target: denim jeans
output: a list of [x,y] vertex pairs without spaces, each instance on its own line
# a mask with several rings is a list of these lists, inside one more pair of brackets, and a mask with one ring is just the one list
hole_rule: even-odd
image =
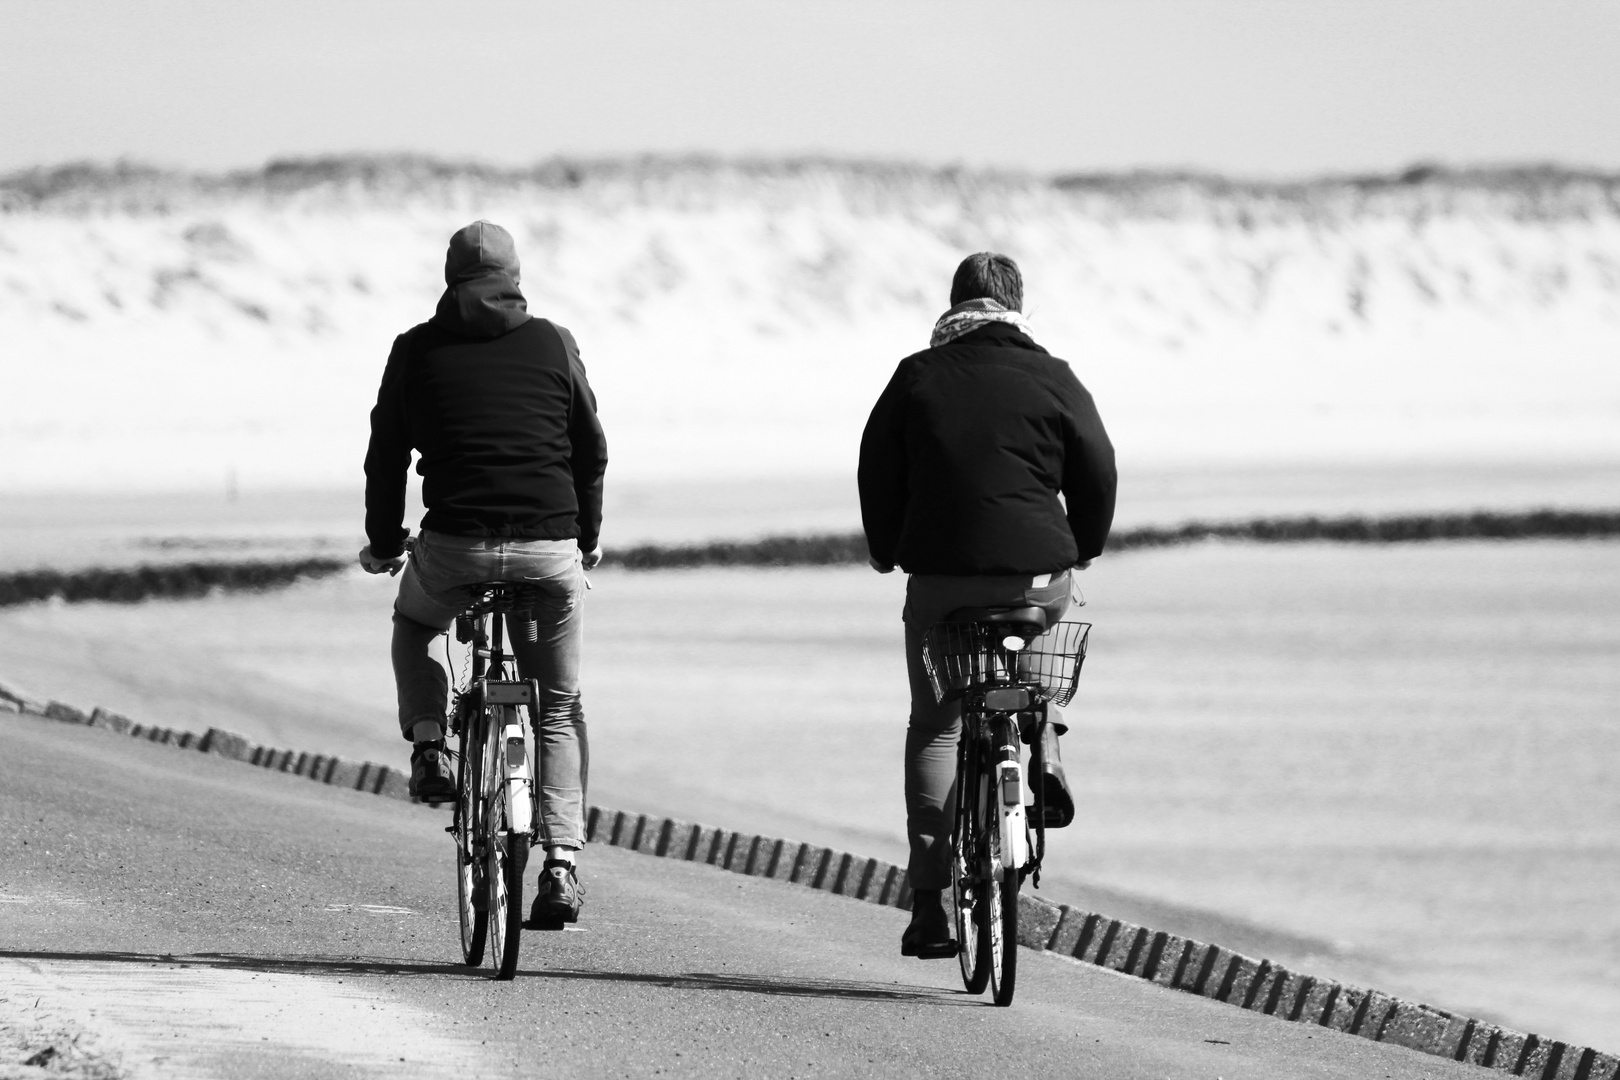
[[[916,889],[945,889],[950,887],[952,810],[961,727],[960,701],[937,705],[921,654],[927,629],[959,607],[1038,606],[1048,609],[1050,621],[1055,623],[1069,604],[1072,573],[1064,571],[1038,586],[1030,576],[955,577],[936,575],[912,575],[908,580],[904,613],[906,658],[912,705],[905,747],[905,790],[910,857],[908,868],[911,886]],[[1058,720],[1056,708],[1048,714]]]
[[466,585],[491,581],[519,581],[537,586],[541,599],[535,610],[539,640],[531,643],[509,634],[507,639],[521,677],[539,681],[535,728],[539,804],[547,844],[578,849],[584,845],[583,811],[588,768],[588,745],[579,684],[585,582],[581,553],[575,540],[520,540],[459,537],[423,531],[404,569],[395,606],[392,652],[402,733],[409,740],[415,723],[425,720],[443,723],[448,705],[448,681],[443,667],[430,655],[435,639],[450,627],[467,603]]

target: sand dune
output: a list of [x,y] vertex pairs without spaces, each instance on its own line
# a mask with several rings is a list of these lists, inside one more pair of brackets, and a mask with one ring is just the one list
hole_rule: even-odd
[[518,172],[404,159],[334,159],[216,177],[94,167],[13,175],[0,184],[0,490],[352,484],[364,449],[366,413],[392,336],[432,312],[447,233],[478,215],[505,222],[518,236],[531,308],[576,330],[601,398],[619,477],[820,473],[849,469],[867,408],[899,357],[922,346],[960,255],[987,247],[1011,252],[1026,268],[1029,313],[1041,341],[1074,364],[1133,462],[1620,459],[1620,179],[1550,171],[1447,173],[1267,186],[1176,176],[1047,178],[834,163],[558,162]]

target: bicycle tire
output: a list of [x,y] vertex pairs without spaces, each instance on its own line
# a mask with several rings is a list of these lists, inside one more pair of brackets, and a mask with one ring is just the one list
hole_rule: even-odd
[[457,771],[458,790],[453,835],[456,846],[458,911],[464,962],[473,968],[482,964],[488,932],[488,911],[483,868],[484,859],[479,834],[478,809],[482,804],[479,779],[482,770],[470,766],[468,762],[482,762],[483,753],[479,718],[468,719],[462,738]]
[[[522,907],[522,876],[526,867],[529,841],[526,822],[522,829],[513,830],[509,821],[501,779],[501,758],[504,748],[497,738],[486,737],[483,770],[486,805],[485,818],[488,824],[486,879],[489,898],[487,908],[491,957],[496,980],[508,980],[514,977],[520,949],[523,918]],[[500,715],[492,709],[485,719],[486,732],[501,730]]]
[[956,810],[953,831],[952,876],[959,963],[965,989],[969,994],[981,994],[987,986],[990,972],[987,949],[988,939],[980,930],[982,920],[979,909],[983,906],[983,887],[976,880],[982,868],[982,844],[977,813],[978,791],[981,786],[976,749],[964,731],[959,757],[956,790]]
[[[995,1006],[1006,1007],[1012,1003],[1016,982],[1018,936],[1017,930],[1019,867],[1005,865],[1005,853],[1002,849],[1002,809],[1000,793],[987,784],[981,803],[980,823],[986,838],[985,879],[982,934],[988,943],[988,961],[990,990]],[[999,717],[992,725],[992,743],[999,746],[1016,741],[1016,733],[1003,727],[1008,721]]]
[[1011,1006],[1016,984],[1018,945],[1017,919],[1019,882],[1017,868],[1008,868],[1000,871],[998,881],[988,890],[995,898],[994,903],[987,906],[987,921],[994,918],[996,929],[986,936],[992,943],[992,960],[989,966],[992,997],[995,1005],[1001,1007]]

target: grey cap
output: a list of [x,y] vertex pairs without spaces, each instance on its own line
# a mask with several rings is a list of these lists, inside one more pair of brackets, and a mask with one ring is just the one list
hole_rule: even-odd
[[445,265],[445,279],[448,287],[493,272],[507,273],[515,284],[519,281],[520,266],[513,237],[507,230],[491,222],[480,220],[461,228],[450,238]]

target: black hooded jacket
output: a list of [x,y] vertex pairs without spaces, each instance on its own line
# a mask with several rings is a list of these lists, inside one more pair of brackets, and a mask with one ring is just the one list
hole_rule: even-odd
[[576,342],[565,328],[531,316],[512,276],[486,267],[474,268],[446,288],[433,318],[397,337],[389,356],[371,421],[371,440],[366,459],[366,531],[374,556],[389,559],[402,551],[406,468],[415,449],[427,512],[420,528],[457,536],[526,539],[576,539],[587,552],[598,544],[607,446]]
[[863,522],[871,556],[879,562],[919,574],[965,576],[1056,573],[1102,553],[1112,522],[1117,482],[1113,449],[1091,398],[1070,369],[1013,326],[993,322],[946,344],[903,359],[872,411],[860,445],[859,484]]

